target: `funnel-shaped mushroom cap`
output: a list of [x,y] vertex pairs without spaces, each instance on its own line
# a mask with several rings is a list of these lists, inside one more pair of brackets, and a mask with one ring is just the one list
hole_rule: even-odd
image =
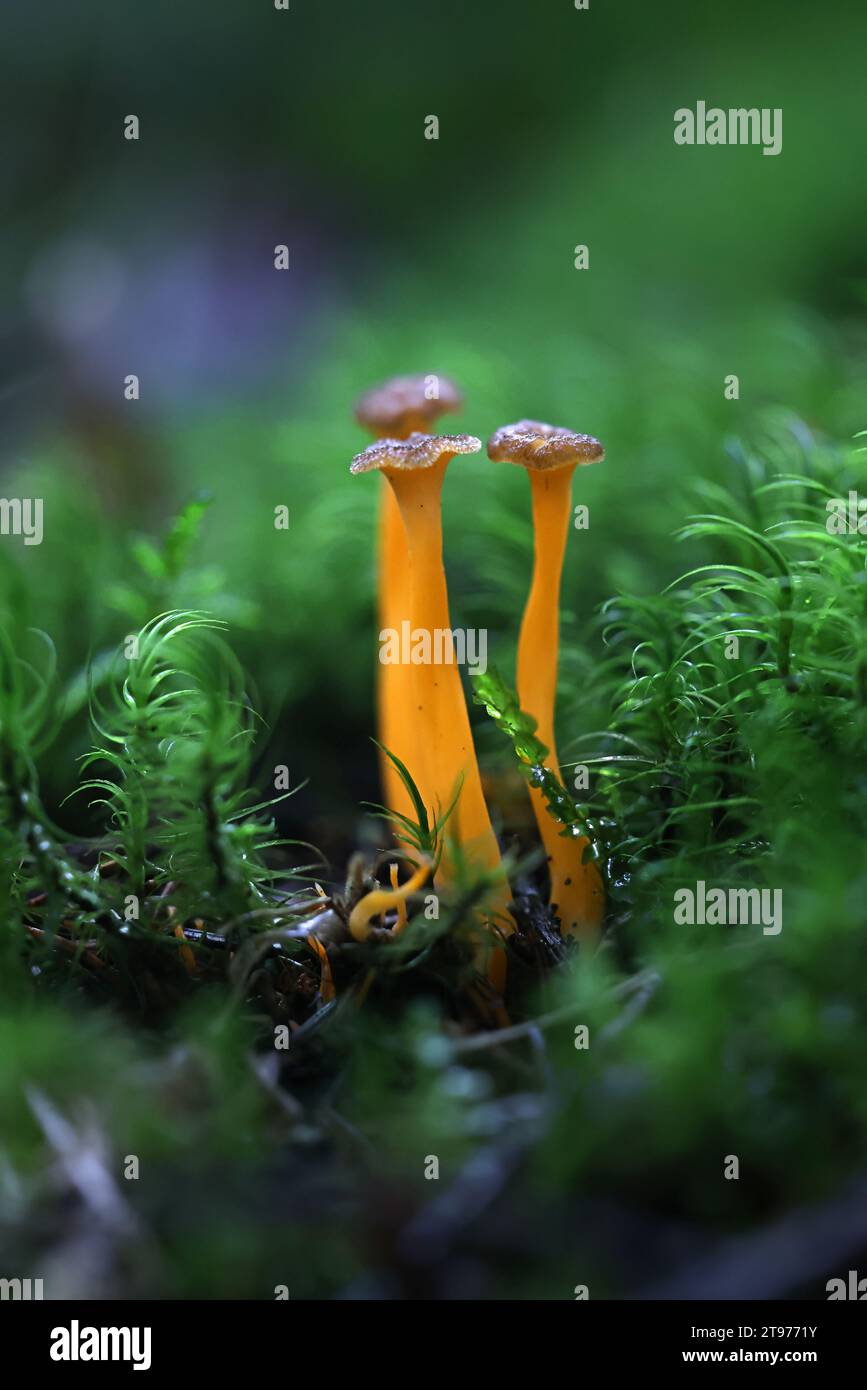
[[461,395],[454,383],[446,377],[431,374],[395,377],[365,392],[356,402],[355,413],[358,422],[377,435],[405,435],[408,430],[424,423],[429,426],[444,413],[458,411],[463,403]]
[[500,428],[491,437],[486,448],[491,460],[520,464],[530,469],[543,470],[593,463],[604,459],[604,446],[594,437],[533,420],[523,420]]
[[458,454],[477,453],[481,448],[481,441],[476,437],[464,434],[454,435],[432,435],[413,433],[405,440],[387,438],[376,441],[354,457],[349,469],[354,474],[377,470],[410,471],[431,468],[443,459]]

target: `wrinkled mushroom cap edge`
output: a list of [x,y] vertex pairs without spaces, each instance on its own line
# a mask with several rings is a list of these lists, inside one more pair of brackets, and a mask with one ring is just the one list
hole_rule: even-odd
[[481,440],[472,435],[429,435],[416,432],[404,440],[389,438],[376,440],[364,450],[354,457],[350,466],[350,472],[355,474],[378,470],[412,471],[433,467],[444,457],[479,452],[482,447]]
[[523,420],[501,427],[490,438],[486,447],[491,461],[515,463],[539,471],[600,462],[605,456],[604,446],[595,437],[537,421]]

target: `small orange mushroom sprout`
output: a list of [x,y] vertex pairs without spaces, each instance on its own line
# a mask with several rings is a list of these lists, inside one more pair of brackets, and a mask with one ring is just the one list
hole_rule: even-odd
[[[571,482],[575,467],[603,460],[605,450],[597,439],[528,419],[498,429],[488,442],[488,456],[493,460],[524,465],[530,478],[534,527],[534,570],[520,631],[517,662],[517,689],[521,708],[536,719],[538,737],[549,750],[547,765],[562,780],[555,743],[554,721],[559,639],[559,596],[564,553],[571,511]],[[599,870],[592,861],[582,862],[587,840],[563,838],[539,788],[529,787],[539,832],[548,857],[551,881],[551,903],[556,906],[563,933],[586,937],[598,930],[604,911],[604,890]]]
[[[449,378],[432,374],[397,376],[365,392],[355,404],[356,420],[377,438],[405,439],[415,431],[427,431],[438,417],[447,412],[460,410],[463,400],[457,388]],[[402,621],[408,616],[409,570],[406,536],[394,492],[383,479],[380,507],[378,555],[378,609],[380,630],[400,630]],[[379,665],[377,680],[377,711],[379,742],[412,770],[417,761],[415,726],[411,717],[411,672],[405,665]],[[408,816],[412,811],[409,796],[394,766],[384,754],[380,754],[380,770],[386,807]]]
[[[412,701],[404,710],[417,733],[416,763],[412,768],[426,805],[436,812],[450,806],[459,786],[460,792],[445,834],[458,842],[463,857],[500,877],[486,914],[507,934],[515,928],[507,909],[511,897],[484,797],[460,675],[454,661],[447,659],[440,664],[428,659],[410,665]],[[406,440],[382,439],[357,455],[350,466],[353,473],[380,471],[390,484],[405,529],[409,561],[409,619],[411,634],[426,637],[429,647],[438,637],[452,641],[446,580],[442,558],[441,492],[448,462],[454,455],[478,452],[482,442],[469,435],[429,435],[415,432]],[[454,881],[457,867],[446,842],[438,872],[444,882]],[[493,983],[502,986],[505,960],[487,961]]]
[[391,882],[393,887],[375,889],[363,896],[352,910],[349,920],[349,928],[354,941],[365,942],[370,934],[370,923],[373,917],[380,916],[393,907],[397,909],[398,919],[395,935],[405,929],[407,922],[405,906],[407,898],[417,891],[428,879],[432,866],[429,860],[423,859],[412,876],[400,887],[397,883],[397,865],[392,865]]

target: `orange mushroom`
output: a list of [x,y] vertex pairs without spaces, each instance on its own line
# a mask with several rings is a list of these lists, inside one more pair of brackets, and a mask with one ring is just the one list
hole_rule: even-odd
[[[442,559],[441,492],[448,462],[454,455],[478,452],[481,442],[468,434],[437,436],[415,433],[406,440],[382,439],[355,457],[350,468],[353,473],[381,471],[393,490],[405,530],[409,555],[409,629],[413,644],[411,672],[413,703],[408,712],[417,732],[419,784],[425,803],[437,813],[451,805],[457,788],[461,789],[449,822],[439,873],[444,882],[455,881],[457,870],[447,839],[454,838],[466,860],[487,869],[500,879],[486,913],[507,934],[515,928],[508,911],[510,892],[502,867],[500,853],[485,803],[460,676],[453,657],[447,588]],[[489,972],[502,985],[505,964],[498,949],[488,961]],[[425,638],[428,658],[438,637],[449,652],[442,664],[425,658]]]
[[320,996],[323,1004],[333,1002],[337,996],[330,963],[326,949],[322,942],[315,936],[311,934],[307,938],[308,943],[320,959]]
[[[534,565],[532,581],[521,624],[517,662],[517,684],[520,707],[536,719],[538,737],[549,750],[547,765],[562,781],[556,749],[554,725],[559,636],[559,597],[563,560],[571,510],[571,479],[576,467],[604,459],[604,447],[595,438],[534,421],[525,420],[498,429],[488,442],[489,458],[523,465],[527,470],[531,486],[534,527]],[[604,910],[604,892],[600,874],[593,861],[581,862],[588,840],[563,838],[539,788],[529,787],[537,824],[548,858],[551,881],[551,902],[557,909],[563,933],[590,936],[599,928]]]
[[[405,439],[415,431],[426,431],[441,414],[460,409],[463,402],[456,385],[443,375],[398,376],[364,393],[355,404],[355,416],[377,438]],[[408,616],[408,562],[406,538],[393,490],[383,480],[380,507],[378,569],[378,609],[380,630],[400,630],[402,621]],[[379,743],[396,755],[415,777],[417,754],[411,715],[411,673],[406,665],[379,665],[377,677],[377,710]],[[412,809],[409,795],[392,762],[380,753],[380,771],[385,803],[389,809],[411,817]]]
[[398,911],[398,925],[402,931],[406,924],[405,902],[407,898],[419,889],[429,877],[432,865],[429,860],[423,859],[412,876],[401,886],[397,886],[397,866],[393,864],[391,878],[392,887],[375,889],[363,896],[352,910],[349,920],[349,928],[354,941],[365,942],[370,934],[370,923],[373,917],[380,916],[394,906]]

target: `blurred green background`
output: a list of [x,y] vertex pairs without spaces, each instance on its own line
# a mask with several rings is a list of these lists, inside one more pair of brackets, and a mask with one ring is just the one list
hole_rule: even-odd
[[[358,391],[400,371],[445,371],[465,388],[467,407],[455,426],[484,436],[501,423],[529,414],[597,434],[609,450],[604,467],[579,474],[575,499],[591,505],[591,531],[571,546],[564,591],[564,645],[583,636],[595,606],[619,586],[653,590],[683,567],[668,538],[684,516],[689,475],[727,477],[724,440],[768,401],[797,409],[813,427],[848,434],[863,424],[865,129],[860,91],[867,16],[862,5],[626,3],[576,11],[569,0],[489,5],[312,4],[168,3],[132,10],[107,3],[22,9],[4,19],[2,159],[6,210],[0,242],[3,492],[45,497],[45,543],[29,550],[7,537],[0,548],[4,609],[51,633],[68,674],[168,602],[202,604],[226,617],[273,733],[262,758],[312,782],[287,813],[326,835],[375,785],[372,733],[374,481],[348,476],[348,459],[365,441],[350,412]],[[525,478],[480,457],[455,463],[448,480],[446,546],[455,622],[490,629],[490,658],[509,671],[531,551]],[[673,112],[697,102],[783,108],[783,153],[765,158],[758,147],[686,148],[673,144]],[[213,494],[193,572],[170,592],[148,592],[132,549],[137,534],[161,535],[182,502],[201,487]],[[45,768],[54,800],[70,789],[71,758]],[[567,685],[561,704],[564,743],[582,731]],[[142,124],[138,143],[123,139],[123,118],[133,112]],[[273,270],[273,247],[290,246],[290,271]],[[140,376],[141,400],[124,400],[126,374]],[[740,401],[723,400],[723,379],[738,374]],[[290,530],[274,531],[273,507],[289,506]],[[575,245],[589,246],[590,269],[574,270]],[[439,116],[439,140],[424,139],[426,115]],[[80,751],[83,725],[70,721],[70,751]]]

